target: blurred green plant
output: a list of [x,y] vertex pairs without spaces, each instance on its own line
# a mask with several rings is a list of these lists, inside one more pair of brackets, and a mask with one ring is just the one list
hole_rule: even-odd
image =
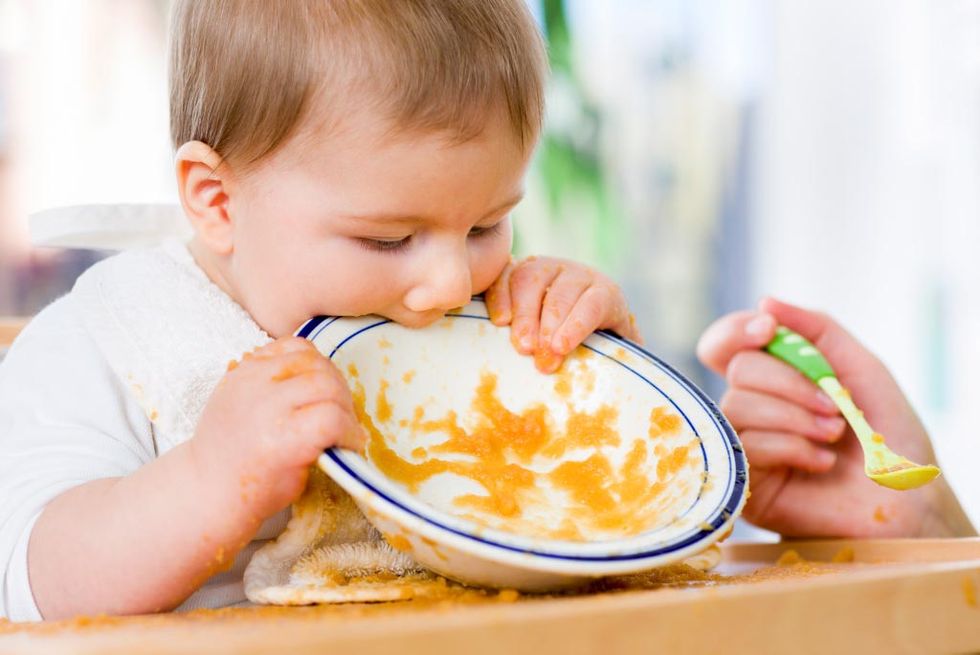
[[577,258],[610,271],[623,262],[620,254],[624,243],[625,228],[622,212],[609,189],[608,178],[604,174],[599,148],[602,116],[595,104],[589,101],[574,67],[573,39],[568,22],[564,0],[542,0],[544,30],[548,45],[551,74],[548,86],[546,119],[541,140],[530,173],[529,194],[538,193],[541,197],[532,210],[523,220],[546,224],[546,230],[540,225],[523,225],[516,221],[514,250],[518,255],[529,254],[531,250],[549,249],[554,253]]

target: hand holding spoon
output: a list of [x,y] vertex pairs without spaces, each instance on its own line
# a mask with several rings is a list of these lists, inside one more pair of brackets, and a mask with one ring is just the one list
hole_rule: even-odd
[[773,339],[765,348],[771,354],[794,367],[814,382],[831,397],[855,433],[861,445],[865,459],[865,475],[882,486],[898,490],[909,490],[925,485],[940,475],[940,469],[933,465],[921,465],[891,451],[886,445],[883,436],[873,430],[852,400],[849,392],[841,385],[829,363],[815,346],[798,333],[781,326]]

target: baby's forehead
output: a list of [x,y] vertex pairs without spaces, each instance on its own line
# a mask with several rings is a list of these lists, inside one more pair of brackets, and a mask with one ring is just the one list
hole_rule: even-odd
[[489,220],[519,200],[523,191],[523,178],[529,158],[502,116],[490,121],[481,133],[463,141],[450,132],[400,129],[390,121],[363,111],[331,125],[333,129],[321,130],[310,127],[261,164],[255,177],[264,194],[288,194],[309,207],[320,207],[319,215],[349,222],[371,222],[370,228],[394,228],[404,224],[441,223],[457,220],[473,223]]
[[503,106],[488,108],[479,123],[475,120],[465,133],[456,127],[422,127],[405,122],[367,101],[353,99],[339,106],[318,94],[294,134],[283,147],[292,160],[307,166],[352,167],[356,161],[362,166],[370,167],[390,159],[431,159],[450,160],[460,158],[478,159],[483,152],[493,151],[497,156],[506,153],[519,162],[531,153],[512,131]]

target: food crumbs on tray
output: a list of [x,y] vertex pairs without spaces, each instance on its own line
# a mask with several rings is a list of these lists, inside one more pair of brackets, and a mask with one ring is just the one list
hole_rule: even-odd
[[358,378],[359,372],[355,364],[350,362],[347,367],[347,371],[352,378]]
[[384,337],[381,337],[378,341],[378,347],[382,349],[392,348],[392,343]]
[[834,563],[851,563],[855,561],[855,550],[851,547],[847,546],[842,548],[832,557],[831,562]]
[[520,592],[514,589],[500,589],[497,595],[497,600],[504,602],[511,603],[517,601],[521,596]]
[[790,566],[806,562],[795,549],[788,549],[782,553],[775,563],[778,566]]
[[962,589],[965,601],[967,605],[974,608],[978,607],[976,587],[972,578],[968,577],[964,577],[962,583]]
[[[406,589],[405,599],[397,602],[379,603],[324,604],[301,607],[274,605],[212,609],[199,609],[183,612],[121,617],[101,615],[81,616],[66,620],[23,623],[0,620],[0,634],[42,635],[107,633],[113,630],[187,628],[197,625],[236,624],[254,626],[283,620],[316,622],[320,626],[324,620],[348,621],[371,617],[402,615],[409,612],[442,611],[453,612],[464,606],[580,597],[586,595],[644,591],[665,591],[674,589],[711,591],[716,588],[790,580],[802,580],[825,575],[841,575],[841,570],[828,564],[804,563],[791,566],[767,566],[750,573],[731,575],[703,570],[681,563],[638,574],[610,577],[593,581],[580,588],[549,594],[521,594],[512,589],[496,590],[469,588],[431,574],[413,580],[413,585]],[[337,584],[387,583],[391,576],[384,575],[357,577],[338,576]],[[970,607],[977,607],[974,582],[968,578],[963,581],[963,596]]]

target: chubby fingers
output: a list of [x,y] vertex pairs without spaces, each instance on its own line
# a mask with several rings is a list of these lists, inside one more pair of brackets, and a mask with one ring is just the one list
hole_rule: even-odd
[[539,329],[544,298],[553,281],[559,276],[563,269],[559,263],[551,260],[539,260],[531,258],[515,266],[510,275],[510,296],[512,316],[511,325],[511,339],[517,351],[528,356],[535,351],[539,340]]
[[288,417],[286,433],[296,439],[291,447],[310,449],[309,456],[314,459],[324,448],[336,446],[360,450],[365,443],[365,434],[355,415],[351,393],[345,379],[334,364],[305,339],[289,339],[277,348],[256,357],[256,363],[274,384],[271,401],[277,402]]
[[594,278],[587,270],[576,268],[566,269],[560,266],[559,273],[547,289],[542,306],[538,339],[536,350],[545,350],[564,355],[580,342],[571,342],[569,333],[576,335],[586,329],[590,317],[580,309],[576,315],[575,310],[584,293],[592,286]]
[[291,336],[277,339],[256,349],[251,352],[244,355],[242,360],[249,359],[267,359],[287,355],[291,353],[314,352],[318,352],[315,347],[309,340],[299,337]]
[[724,375],[729,363],[736,354],[744,350],[755,350],[761,348],[774,338],[777,325],[775,318],[764,312],[742,311],[729,314],[718,319],[707,328],[699,340],[696,350],[698,358],[706,367],[720,375]]
[[614,284],[600,277],[584,288],[562,318],[561,323],[548,343],[553,352],[564,356],[581,343],[593,332],[598,329],[610,329],[627,338],[638,341],[640,337],[622,294]]
[[513,261],[506,266],[504,270],[486,291],[485,296],[488,312],[491,322],[498,326],[505,326],[511,323],[512,317],[512,307],[510,285],[511,274],[514,268]]
[[288,420],[289,428],[288,432],[297,439],[297,447],[309,449],[308,458],[312,462],[323,449],[336,446],[358,451],[362,450],[366,441],[366,434],[352,410],[341,402],[333,400],[323,400],[293,409]]

